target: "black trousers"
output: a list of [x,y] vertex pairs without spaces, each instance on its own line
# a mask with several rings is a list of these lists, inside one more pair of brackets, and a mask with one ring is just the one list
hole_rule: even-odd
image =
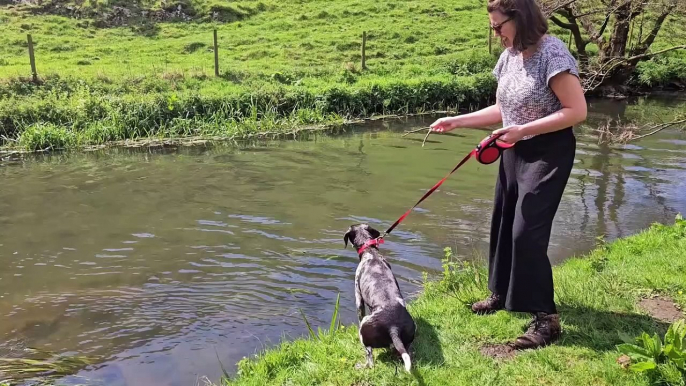
[[576,140],[571,127],[559,131],[536,136],[530,139],[517,142],[514,147],[503,152],[495,192],[494,208],[492,214],[489,257],[489,289],[504,298],[506,311],[531,313],[542,312],[552,314],[557,312],[555,303],[552,270],[548,255],[548,248],[552,224],[572,169],[575,155]]

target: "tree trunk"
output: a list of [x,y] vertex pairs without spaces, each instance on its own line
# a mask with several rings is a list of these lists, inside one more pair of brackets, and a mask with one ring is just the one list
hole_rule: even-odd
[[605,57],[610,58],[625,57],[632,16],[631,8],[632,2],[628,1],[617,9],[614,13],[615,21],[614,26],[609,43],[605,48]]

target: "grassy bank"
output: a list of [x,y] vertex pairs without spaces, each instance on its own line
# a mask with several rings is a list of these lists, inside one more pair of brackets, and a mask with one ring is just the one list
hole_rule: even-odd
[[[86,145],[133,138],[191,136],[239,136],[264,131],[288,131],[303,125],[325,125],[373,115],[400,114],[483,105],[491,101],[495,85],[490,73],[500,51],[494,39],[491,53],[488,46],[488,18],[483,0],[441,0],[429,4],[419,1],[396,2],[383,0],[372,3],[359,0],[286,2],[271,0],[251,1],[184,0],[163,2],[148,0],[136,2],[118,0],[104,1],[42,0],[39,6],[0,4],[0,33],[8,43],[0,46],[0,131],[2,144],[31,150]],[[686,73],[686,55],[674,51],[669,56],[644,65],[634,81],[651,86],[666,84]],[[685,33],[682,23],[670,17],[654,46],[656,50],[683,40]],[[40,84],[31,83],[27,39],[29,32],[33,39]],[[213,29],[218,33],[220,77],[214,77]],[[361,68],[360,54],[363,30],[367,32],[366,69]],[[552,33],[566,40],[569,35],[553,26]]]
[[333,334],[327,325],[320,337],[284,342],[276,347],[239,363],[237,378],[223,381],[227,385],[410,385],[642,385],[657,384],[684,385],[684,375],[673,362],[659,365],[656,370],[641,372],[626,369],[617,362],[622,354],[617,347],[626,341],[631,342],[642,334],[664,336],[673,320],[685,317],[673,304],[686,307],[686,222],[679,217],[673,226],[656,225],[637,235],[602,245],[587,255],[572,259],[554,269],[556,293],[563,325],[563,336],[557,344],[537,351],[521,352],[511,357],[495,359],[480,349],[512,340],[526,328],[530,316],[503,312],[488,316],[476,316],[469,311],[469,304],[487,294],[484,269],[457,263],[448,257],[444,262],[445,271],[440,281],[427,281],[424,292],[408,306],[418,325],[418,334],[414,346],[415,370],[412,375],[405,374],[397,360],[382,350],[375,351],[376,367],[371,370],[354,370],[354,364],[363,360],[363,351],[358,340],[355,326],[340,326]]

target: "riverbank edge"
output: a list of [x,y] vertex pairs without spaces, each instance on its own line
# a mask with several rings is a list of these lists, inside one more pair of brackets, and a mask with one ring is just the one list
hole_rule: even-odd
[[492,74],[482,73],[464,77],[387,80],[354,84],[334,84],[321,88],[313,88],[267,85],[263,87],[206,94],[196,91],[117,95],[94,93],[86,89],[69,92],[50,92],[44,98],[30,97],[12,97],[0,101],[0,140],[5,150],[39,151],[76,148],[133,139],[158,138],[214,137],[237,139],[271,133],[290,133],[306,126],[334,127],[358,120],[381,115],[405,115],[441,110],[465,110],[487,105],[492,102],[496,84]]
[[[615,347],[644,333],[663,336],[670,322],[684,318],[686,279],[682,273],[686,270],[686,221],[678,214],[673,225],[654,224],[641,232],[609,243],[602,242],[593,250],[580,256],[573,256],[553,269],[563,331],[560,342],[543,349],[518,353],[498,352],[497,345],[513,340],[525,328],[530,316],[502,311],[490,316],[474,316],[469,310],[469,304],[487,295],[485,263],[457,262],[447,247],[441,276],[430,281],[425,273],[423,288],[416,298],[408,303],[408,308],[418,323],[418,335],[413,345],[414,369],[411,375],[403,373],[397,359],[381,350],[375,350],[375,369],[357,370],[353,366],[364,358],[357,334],[357,326],[332,323],[332,328],[313,326],[311,337],[291,339],[284,336],[280,343],[238,363],[236,375],[225,374],[222,385],[307,384],[345,385],[440,384],[524,384],[528,381],[562,385],[599,384],[647,385],[662,375],[636,373],[625,369],[617,361],[621,355]],[[648,304],[656,298],[662,307],[653,308]]]
[[[204,95],[192,92],[148,94],[137,97],[130,95],[111,96],[106,94],[66,92],[67,97],[57,97],[58,93],[36,102],[34,97],[11,98],[0,102],[1,141],[0,154],[38,153],[65,150],[90,150],[112,147],[176,146],[255,139],[296,137],[300,134],[313,131],[331,133],[349,125],[381,117],[406,117],[415,115],[448,113],[452,114],[469,112],[493,104],[497,84],[490,73],[481,73],[468,76],[443,79],[409,79],[354,85],[332,85],[324,89],[308,89],[281,87],[215,95]],[[618,96],[614,90],[611,95],[589,94],[588,100],[632,98],[631,94]],[[635,96],[650,97],[650,93],[635,91]]]

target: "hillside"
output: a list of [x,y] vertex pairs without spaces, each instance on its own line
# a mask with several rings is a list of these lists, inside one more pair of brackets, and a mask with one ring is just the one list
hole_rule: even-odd
[[[3,126],[3,144],[32,149],[101,143],[109,141],[154,136],[223,136],[313,124],[342,122],[344,118],[460,107],[488,103],[495,84],[489,73],[500,51],[495,38],[489,54],[486,0],[422,1],[274,1],[132,1],[1,0],[0,5],[0,32],[8,44],[0,45],[0,122]],[[669,83],[686,60],[682,52],[673,52],[669,61],[648,63],[642,81],[656,85]],[[684,38],[683,24],[670,18],[655,45],[656,49]],[[32,83],[26,34],[32,35],[39,85]],[[213,30],[217,29],[219,77],[214,76]],[[367,32],[366,69],[361,69],[362,32]],[[555,27],[551,31],[566,41],[567,35]]]

